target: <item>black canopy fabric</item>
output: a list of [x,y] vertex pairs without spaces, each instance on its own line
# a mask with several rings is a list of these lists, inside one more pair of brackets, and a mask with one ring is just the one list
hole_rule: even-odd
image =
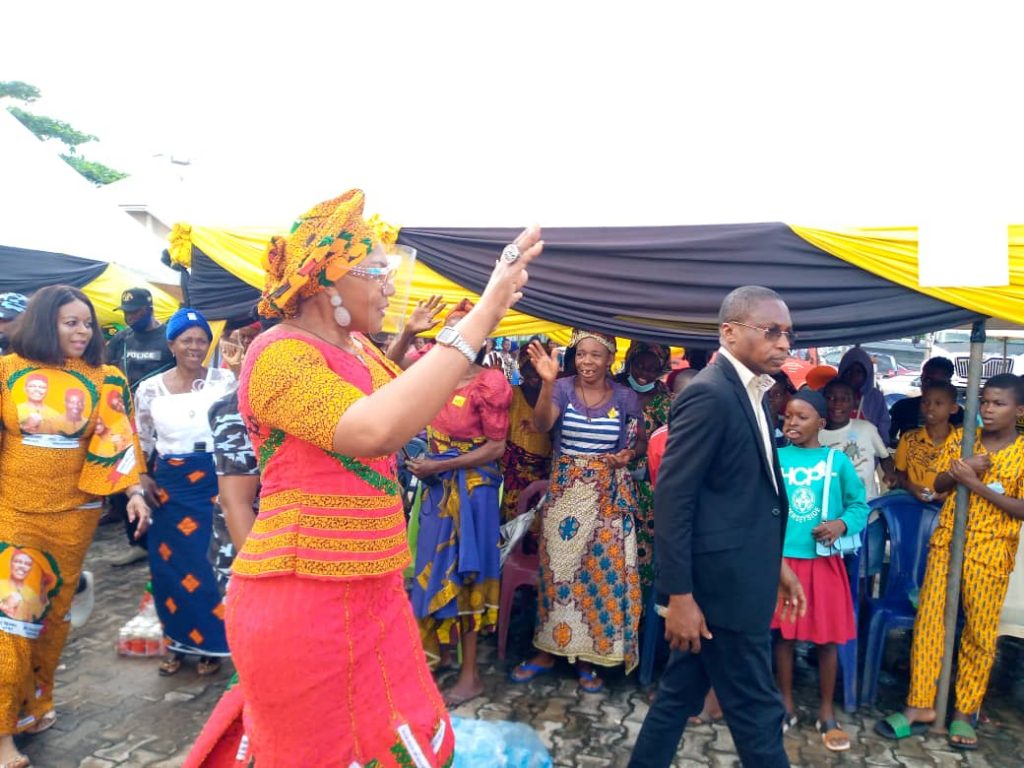
[[201,311],[210,320],[233,320],[252,319],[255,305],[260,296],[260,291],[227,271],[196,246],[192,246],[192,257],[189,277],[187,283],[183,278],[183,288],[190,306]]
[[[757,284],[777,290],[790,307],[800,346],[834,345],[917,334],[970,322],[982,316],[877,277],[812,245],[781,223],[613,228],[544,228],[545,256],[531,266],[529,283],[517,310],[568,326],[582,326],[623,337],[698,347],[718,346],[717,312],[724,295],[740,285]],[[398,242],[418,249],[418,258],[441,275],[478,293],[486,284],[498,252],[519,233],[519,229],[452,229],[402,229]]]
[[14,292],[30,295],[41,288],[50,285],[63,284],[82,289],[102,274],[109,267],[107,263],[90,260],[64,254],[5,246],[0,245],[0,292]]
[[[906,336],[970,323],[981,315],[879,277],[812,244],[781,223],[760,224],[615,228],[544,228],[545,256],[530,267],[530,280],[518,310],[561,326],[582,326],[623,337],[706,348],[718,345],[717,312],[724,295],[742,284],[760,284],[777,290],[790,306],[801,346],[819,346]],[[441,276],[471,291],[480,292],[485,286],[498,253],[519,231],[514,229],[405,229],[400,231],[399,242],[417,248],[420,261]],[[229,270],[232,264],[251,268],[255,244],[248,236],[206,238],[226,252],[207,253],[192,243],[187,300],[211,319],[239,320],[249,317],[259,291]]]

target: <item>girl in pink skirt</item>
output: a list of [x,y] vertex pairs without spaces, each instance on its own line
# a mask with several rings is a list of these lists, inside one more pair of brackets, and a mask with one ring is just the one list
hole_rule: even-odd
[[778,682],[787,712],[784,728],[792,727],[797,722],[792,694],[794,646],[797,641],[808,641],[816,644],[820,679],[820,701],[817,727],[827,748],[835,752],[850,749],[850,739],[835,720],[833,702],[837,665],[837,645],[854,638],[856,631],[849,581],[837,541],[842,537],[857,535],[865,526],[868,513],[863,486],[852,463],[843,452],[819,445],[818,434],[825,424],[827,408],[823,395],[811,390],[797,392],[787,406],[783,431],[790,444],[778,451],[789,500],[789,515],[783,550],[785,562],[797,575],[806,593],[808,606],[806,614],[791,621],[783,621],[777,613],[772,625],[780,634],[775,653]]

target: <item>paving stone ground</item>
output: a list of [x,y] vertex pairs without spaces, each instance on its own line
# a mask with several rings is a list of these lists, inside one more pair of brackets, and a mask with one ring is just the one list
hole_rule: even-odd
[[[56,702],[60,719],[50,731],[19,743],[38,768],[178,767],[227,683],[231,670],[229,663],[214,678],[198,678],[191,664],[170,679],[157,675],[157,660],[121,659],[115,653],[116,629],[133,614],[149,574],[145,562],[118,570],[109,564],[125,547],[122,530],[114,525],[101,528],[86,563],[96,576],[97,608],[86,627],[71,634],[57,677]],[[623,768],[649,705],[649,691],[639,689],[635,677],[613,672],[606,675],[606,691],[598,695],[581,693],[568,667],[520,686],[507,682],[508,669],[529,652],[529,605],[513,623],[508,661],[498,661],[493,638],[481,644],[486,694],[454,711],[460,716],[523,721],[535,728],[552,754],[556,765],[565,768]],[[813,728],[816,706],[816,673],[805,661],[798,666],[801,724],[784,739],[793,766],[967,766],[1017,768],[1024,766],[1024,645],[1017,641],[1000,640],[1000,653],[985,711],[990,721],[980,727],[981,749],[965,754],[952,750],[943,736],[912,737],[897,745],[877,737],[871,729],[878,718],[898,707],[906,686],[906,640],[894,637],[889,644],[890,672],[882,678],[879,708],[838,715],[855,744],[851,751],[837,756],[825,750]],[[739,766],[728,728],[718,724],[690,729],[673,766]]]

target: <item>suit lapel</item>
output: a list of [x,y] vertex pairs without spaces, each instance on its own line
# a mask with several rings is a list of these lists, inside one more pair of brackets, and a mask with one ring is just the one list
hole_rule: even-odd
[[[775,482],[775,475],[773,457],[769,457],[765,451],[765,443],[754,413],[751,401],[733,365],[726,359],[720,355],[716,360],[716,364],[720,366],[733,389],[753,435],[759,454],[762,459],[762,466],[771,479]],[[770,420],[766,419],[766,423],[770,424]]]

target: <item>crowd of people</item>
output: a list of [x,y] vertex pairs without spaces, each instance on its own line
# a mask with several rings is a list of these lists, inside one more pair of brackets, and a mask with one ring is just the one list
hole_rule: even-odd
[[[886,492],[909,493],[923,505],[944,505],[931,543],[914,639],[907,709],[881,720],[878,733],[898,740],[933,722],[956,486],[967,487],[970,500],[963,594],[965,618],[950,744],[968,750],[995,654],[995,631],[1024,516],[1024,441],[1015,428],[1024,411],[1024,386],[1016,376],[996,375],[983,388],[975,456],[960,459],[963,421],[948,359],[931,359],[922,370],[922,394],[886,409],[869,355],[854,346],[835,369],[818,365],[799,390],[781,370],[794,341],[789,309],[775,291],[755,286],[740,287],[722,301],[718,351],[687,354],[688,368],[672,368],[669,348],[635,340],[615,373],[616,339],[596,330],[575,329],[564,351],[541,339],[491,341],[493,330],[525,289],[528,265],[544,249],[538,229],[528,229],[503,251],[479,301],[421,301],[398,336],[380,336],[383,313],[394,290],[391,267],[362,211],[363,193],[355,189],[311,209],[269,247],[259,321],[231,329],[210,364],[214,332],[200,311],[183,307],[162,325],[143,287],[121,296],[126,328],[104,347],[93,305],[79,290],[55,285],[27,298],[0,294],[0,398],[4,436],[0,452],[0,727],[0,766],[27,766],[12,737],[54,725],[53,677],[76,601],[86,602],[92,584],[81,568],[105,501],[109,518],[125,523],[130,546],[122,563],[148,557],[154,601],[170,647],[159,674],[174,675],[194,656],[198,675],[213,675],[230,654],[239,677],[194,748],[189,765],[218,766],[224,740],[244,730],[247,750],[260,765],[448,765],[454,748],[448,710],[482,694],[479,640],[498,625],[501,527],[521,513],[520,494],[539,480],[549,482],[531,530],[540,558],[532,655],[511,667],[510,682],[522,685],[569,662],[582,693],[603,691],[602,668],[637,668],[643,611],[661,614],[671,652],[630,762],[634,767],[670,765],[687,724],[726,719],[744,766],[788,765],[781,734],[797,724],[792,685],[795,644],[816,646],[820,697],[815,726],[828,750],[847,751],[851,741],[833,713],[838,647],[858,634],[850,582],[882,571],[886,530],[869,502]],[[421,486],[416,535],[410,543],[398,464]],[[843,559],[864,536],[872,556],[852,575]],[[441,693],[433,675],[456,666],[455,683]]]

